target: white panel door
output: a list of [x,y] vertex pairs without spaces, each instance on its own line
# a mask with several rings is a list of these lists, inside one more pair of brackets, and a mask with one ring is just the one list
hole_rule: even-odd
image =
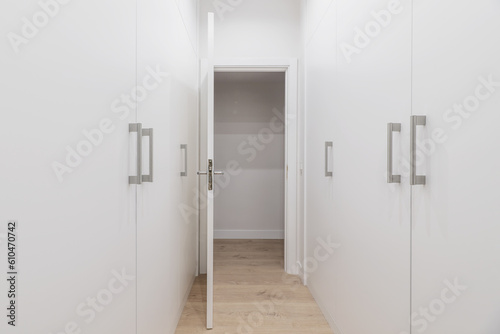
[[413,333],[441,334],[445,333],[464,334],[496,334],[500,332],[499,314],[500,310],[500,214],[499,206],[500,200],[500,137],[498,129],[500,121],[500,46],[498,35],[500,28],[500,2],[489,0],[446,0],[440,1],[420,0],[415,2],[414,35],[414,81],[413,114],[427,116],[426,126],[417,126],[417,175],[426,175],[426,184],[413,186],[413,301],[412,305]]
[[[135,158],[128,142],[135,143],[135,136],[129,133],[129,123],[136,121],[136,111],[131,99],[136,80],[135,0],[85,1],[3,1],[0,5],[0,30],[3,37],[0,46],[0,78],[2,130],[0,134],[1,177],[0,198],[0,260],[1,264],[0,301],[2,308],[0,333],[87,333],[92,334],[135,333],[136,323],[135,304],[136,288],[135,245],[136,186],[129,186],[129,174],[135,173],[128,163]],[[14,271],[18,272],[16,288],[16,327],[8,325],[5,308],[8,303],[6,273],[6,225],[8,220],[18,220],[17,262]]]
[[214,157],[214,13],[208,13],[208,19],[207,36],[201,38],[207,38],[208,54],[208,59],[204,59],[201,64],[200,93],[200,179],[199,199],[200,219],[200,272],[204,273],[206,268],[207,280],[207,329],[213,329],[213,244],[214,222],[214,206],[215,172],[214,168],[215,164]]
[[[405,162],[408,152],[409,121],[411,106],[411,6],[406,2],[389,2],[385,0],[338,0],[336,15],[338,46],[335,72],[325,73],[323,79],[334,83],[321,88],[335,93],[330,103],[324,103],[325,112],[333,114],[324,139],[333,138],[332,176],[330,183],[332,194],[330,223],[334,224],[331,240],[339,245],[334,254],[337,267],[331,271],[336,280],[335,307],[334,319],[342,334],[386,334],[409,330],[408,318],[410,311],[410,190]],[[393,142],[393,174],[401,176],[401,183],[388,183],[387,172],[388,137],[386,133],[388,123],[401,123],[401,131],[394,131],[391,135]],[[357,52],[351,52],[353,46]]]
[[[197,101],[197,57],[185,28],[183,19],[175,1],[151,0],[140,0],[138,8],[138,88],[144,95],[138,105],[138,119],[145,129],[153,129],[153,138],[145,136],[143,144],[143,174],[150,174],[149,170],[152,166],[153,178],[143,182],[138,191],[138,333],[158,334],[174,332],[196,271],[196,236],[197,224],[196,205],[191,204],[197,199],[195,193],[197,176],[193,162],[196,155],[196,119],[198,110]],[[185,157],[191,168],[183,175]],[[181,144],[188,145],[181,151]],[[148,80],[152,72],[156,75]]]

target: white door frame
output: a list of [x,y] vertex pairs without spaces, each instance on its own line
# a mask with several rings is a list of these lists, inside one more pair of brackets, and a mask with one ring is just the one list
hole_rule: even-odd
[[298,244],[299,238],[303,238],[303,231],[298,231],[297,216],[297,210],[299,206],[297,202],[299,172],[298,151],[299,147],[298,142],[298,84],[297,59],[261,59],[235,58],[231,59],[214,59],[214,72],[282,72],[286,73],[285,129],[285,209],[285,271],[290,274],[299,275],[299,264]]

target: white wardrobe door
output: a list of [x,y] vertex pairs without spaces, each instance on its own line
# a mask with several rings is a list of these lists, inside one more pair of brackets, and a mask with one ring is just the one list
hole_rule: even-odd
[[[195,162],[197,150],[196,143],[197,87],[197,60],[193,36],[188,35],[190,20],[196,14],[195,10],[183,7],[175,1],[151,0],[139,0],[138,31],[138,86],[143,87],[146,93],[138,106],[138,119],[144,128],[153,128],[153,152],[149,151],[149,138],[144,137],[143,148],[143,174],[149,174],[149,157],[153,154],[153,182],[143,182],[138,191],[138,333],[160,334],[174,332],[186,297],[196,272],[196,233],[197,227],[196,204],[196,181]],[[181,176],[181,172],[185,171],[185,154],[189,154],[187,176]],[[144,85],[144,80],[150,76],[152,71],[157,74]],[[187,144],[187,150],[181,150],[181,144]]]
[[[321,24],[307,44],[305,52],[306,92],[306,176],[306,213],[307,229],[306,252],[307,256],[303,265],[307,284],[315,299],[332,317],[336,317],[336,308],[338,296],[337,275],[339,271],[339,264],[337,247],[329,246],[327,250],[321,248],[320,242],[330,242],[336,246],[338,238],[336,231],[337,222],[334,218],[334,211],[332,205],[335,199],[333,195],[334,178],[325,176],[326,162],[330,172],[334,166],[332,152],[329,147],[329,158],[325,160],[325,142],[333,142],[334,137],[333,124],[335,109],[334,101],[336,68],[335,63],[336,59],[335,42],[335,8],[332,6],[325,16]],[[319,250],[319,262],[314,256],[315,250]],[[313,10],[311,2],[308,6],[308,12]]]
[[413,187],[413,300],[412,305],[413,333],[495,334],[500,331],[499,313],[500,309],[500,212],[499,207],[500,169],[500,137],[498,129],[500,122],[500,45],[498,41],[500,6],[499,1],[483,0],[474,1],[460,0],[420,0],[415,2],[414,35],[414,93],[413,114],[427,116],[427,126],[417,128],[417,173],[427,176],[427,185]]
[[[125,0],[69,2],[65,1],[3,1],[0,6],[0,28],[3,41],[0,45],[0,88],[2,100],[0,142],[1,162],[0,213],[0,257],[2,264],[0,303],[3,307],[0,333],[87,333],[92,334],[135,333],[135,208],[135,186],[129,186],[129,122],[135,121],[135,109],[121,103],[121,96],[130,94],[135,82],[135,0]],[[12,299],[7,298],[5,235],[8,220],[18,220],[16,307],[16,326],[7,325],[5,307]],[[6,39],[7,35],[13,38],[13,45]]]
[[[340,334],[376,333],[381,334],[409,331],[410,281],[410,189],[402,160],[408,153],[411,81],[411,7],[403,5],[388,7],[388,1],[359,0],[355,1],[341,0],[329,7],[324,19],[319,25],[308,46],[307,55],[308,151],[308,252],[312,255],[322,239],[329,237],[337,246],[331,257],[310,273],[308,283],[315,295],[330,312]],[[387,126],[389,122],[402,123],[402,131],[394,134],[394,173],[402,175],[402,184],[387,184]],[[329,158],[329,168],[333,173],[333,177],[324,177],[324,141],[333,141],[333,158]]]

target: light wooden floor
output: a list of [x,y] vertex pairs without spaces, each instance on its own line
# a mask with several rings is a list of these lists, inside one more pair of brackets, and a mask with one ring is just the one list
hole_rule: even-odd
[[205,330],[206,306],[206,276],[197,277],[177,328],[176,334],[193,334],[200,333],[221,334],[263,334],[278,333],[285,334],[296,333],[307,334],[312,333],[333,334],[320,310],[307,288],[303,286],[297,277],[285,274],[283,269],[284,247],[283,240],[215,240],[214,245],[214,329],[210,331]]

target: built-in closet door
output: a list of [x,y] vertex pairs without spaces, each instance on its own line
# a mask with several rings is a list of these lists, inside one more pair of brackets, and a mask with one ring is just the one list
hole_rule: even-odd
[[412,305],[413,333],[495,334],[500,331],[499,313],[500,309],[500,212],[500,172],[500,46],[498,35],[500,28],[500,2],[489,0],[467,1],[446,0],[442,1],[415,0],[414,45],[413,115],[426,115],[426,125],[416,125],[416,174],[426,176],[426,184],[413,186],[412,214],[413,224],[413,298]]
[[152,0],[138,0],[138,92],[141,96],[138,105],[138,120],[143,129],[142,160],[143,180],[138,192],[138,333],[158,334],[174,332],[196,271],[196,242],[195,237],[198,226],[196,210],[197,206],[196,182],[197,128],[197,58],[192,40],[196,37],[188,35],[189,15],[182,16],[184,5],[176,1]]
[[[334,317],[341,334],[386,334],[409,330],[408,316],[410,312],[410,190],[407,172],[404,167],[408,155],[409,121],[411,110],[411,6],[406,2],[390,2],[383,0],[337,0],[336,21],[339,47],[337,51],[336,70],[325,73],[325,80],[335,80],[334,86],[328,87],[329,91],[336,92],[331,102],[324,105],[325,112],[333,114],[325,140],[331,139],[333,143],[333,157],[330,161],[333,175],[330,179],[325,178],[331,189],[331,214],[329,222],[335,225],[331,239],[340,245],[334,255],[337,259],[334,275],[336,279],[336,304]],[[388,177],[389,168],[387,159],[389,154],[393,156],[390,162],[392,169],[391,178]]]
[[[35,1],[2,1],[0,5],[0,71],[1,111],[2,129],[0,133],[1,176],[0,197],[0,259],[1,263],[0,300],[2,307],[0,333],[44,333],[132,334],[136,332],[136,268],[135,263],[136,185],[129,185],[129,176],[136,172],[129,160],[135,160],[135,151],[128,146],[135,143],[135,135],[129,132],[129,124],[136,121],[135,106],[124,103],[123,98],[130,98],[136,81],[135,0]],[[8,324],[7,312],[15,317],[15,324]],[[7,267],[8,245],[11,264]],[[13,304],[16,311],[6,310]]]

